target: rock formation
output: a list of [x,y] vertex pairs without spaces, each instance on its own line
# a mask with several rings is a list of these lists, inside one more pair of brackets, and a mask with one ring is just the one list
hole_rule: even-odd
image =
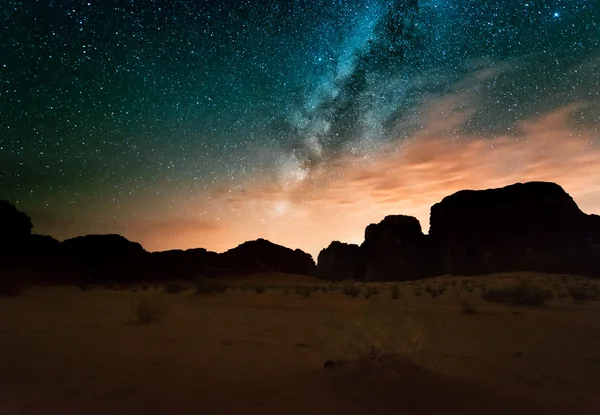
[[365,240],[361,246],[362,256],[365,262],[365,280],[370,281],[380,280],[389,281],[417,279],[425,277],[428,273],[426,268],[427,244],[426,237],[422,232],[420,222],[414,217],[401,215],[385,216],[381,222],[369,225],[365,231]]
[[196,278],[200,276],[213,276],[218,273],[219,265],[219,254],[207,250],[202,248],[182,250],[173,250],[158,252],[154,252],[150,254],[152,267],[152,272],[157,278],[168,279],[180,279],[187,280]]
[[316,270],[316,266],[310,254],[308,254],[298,249],[294,250],[273,243],[263,239],[256,239],[258,240],[245,242],[234,248],[227,251],[221,255],[221,265],[233,273],[268,272],[280,272],[296,274],[315,275]]
[[408,216],[387,216],[379,223],[369,225],[365,231],[365,242],[360,246],[334,241],[318,255],[318,268],[310,255],[298,249],[293,250],[262,239],[246,242],[220,255],[203,249],[177,250],[149,254],[142,246],[119,235],[89,235],[69,239],[61,243],[48,236],[32,235],[31,219],[8,202],[0,200],[0,271],[6,275],[39,275],[38,282],[66,282],[65,276],[80,282],[132,282],[156,279],[190,279],[201,275],[212,276],[258,272],[279,272],[313,275],[332,280],[407,280],[442,274],[471,275],[511,271],[532,271],[600,277],[600,216],[584,214],[569,195],[558,184],[542,182],[516,184],[497,189],[460,191],[445,198],[431,208],[429,235],[423,235],[418,219]]
[[68,239],[61,243],[66,256],[75,267],[74,273],[82,275],[88,282],[115,281],[142,281],[148,278],[150,256],[139,243],[129,241],[125,237],[115,234],[107,234],[105,235],[86,235]]
[[587,215],[581,211],[571,197],[557,184],[544,182],[519,183],[501,188],[477,191],[460,191],[445,198],[431,208],[429,235],[432,241],[438,274],[444,273],[470,275],[520,270],[600,276],[600,218],[595,215]]
[[317,267],[317,277],[324,279],[338,281],[350,279],[357,280],[364,280],[364,261],[362,257],[362,252],[359,245],[343,243],[338,241],[334,241],[326,248],[321,251],[318,256]]

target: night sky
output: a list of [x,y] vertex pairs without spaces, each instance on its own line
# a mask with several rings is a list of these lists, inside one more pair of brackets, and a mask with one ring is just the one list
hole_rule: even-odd
[[151,250],[198,247],[221,251],[258,236],[315,255],[332,240],[361,243],[365,226],[395,212],[417,216],[427,232],[430,205],[458,189],[494,187],[525,180],[547,180],[559,182],[587,213],[600,213],[600,3],[590,0],[398,0],[147,1],[139,0],[1,0],[0,5],[0,198],[8,199],[32,217],[35,232],[61,239],[87,233],[119,233]]

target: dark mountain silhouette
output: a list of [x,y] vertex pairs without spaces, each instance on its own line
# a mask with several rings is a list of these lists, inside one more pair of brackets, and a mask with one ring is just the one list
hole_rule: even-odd
[[237,271],[236,273],[273,271],[287,273],[310,275],[314,275],[316,271],[316,266],[310,254],[308,254],[298,249],[294,250],[275,244],[264,239],[256,239],[258,240],[245,242],[234,248],[227,251],[221,255],[222,264],[225,268]]
[[360,280],[364,279],[364,263],[363,254],[359,246],[354,244],[349,244],[337,241],[333,241],[329,246],[321,251],[318,256],[317,267],[317,277],[337,281],[348,279],[355,279]]
[[379,224],[371,224],[365,229],[365,242],[360,246],[334,241],[319,254],[317,267],[310,255],[298,249],[293,250],[262,239],[247,242],[220,254],[200,248],[149,253],[142,246],[119,235],[87,235],[59,242],[49,236],[31,235],[31,219],[8,202],[0,200],[0,270],[3,274],[35,276],[37,282],[51,283],[78,282],[138,282],[163,279],[191,279],[202,275],[210,277],[258,272],[279,272],[310,275],[333,280],[407,280],[442,274],[471,275],[511,271],[532,271],[600,277],[600,216],[584,214],[569,195],[558,184],[542,182],[516,184],[497,189],[460,191],[445,198],[431,208],[429,235],[424,235],[417,218],[401,215],[387,216]]
[[30,235],[33,226],[31,220],[26,214],[19,211],[14,205],[9,202],[4,200],[0,200],[0,255],[7,256],[17,254],[24,250],[23,244],[26,244]]
[[434,247],[438,273],[471,275],[516,270],[580,274],[600,277],[600,217],[583,213],[571,197],[558,184],[543,182],[530,182],[523,184],[519,183],[501,188],[478,191],[461,191],[445,198],[431,208],[429,236]]
[[422,232],[420,222],[415,217],[400,215],[386,216],[380,223],[368,225],[365,231],[365,240],[361,246],[365,263],[365,273],[364,277],[366,281],[382,280],[386,281],[415,279],[422,278],[428,275],[426,267],[427,255],[426,237]]
[[152,268],[151,274],[158,278],[168,277],[169,278],[186,280],[195,278],[201,275],[208,275],[212,276],[220,267],[219,254],[202,248],[184,250],[173,250],[150,253]]
[[[365,240],[358,251],[331,245],[319,254],[318,274],[321,278],[337,280],[347,278],[363,280],[406,280],[446,274],[473,275],[511,271],[532,271],[600,277],[600,216],[584,214],[569,195],[558,184],[545,182],[519,183],[501,188],[477,191],[469,190],[460,191],[445,198],[431,208],[429,235],[423,235],[418,219],[406,216],[388,216],[381,223],[367,226]],[[350,270],[344,270],[341,264],[347,257],[361,258],[362,262]]]

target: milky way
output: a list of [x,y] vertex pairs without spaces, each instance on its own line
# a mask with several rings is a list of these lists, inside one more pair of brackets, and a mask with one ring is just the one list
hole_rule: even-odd
[[493,187],[524,180],[551,180],[562,184],[586,212],[600,212],[600,4],[588,0],[520,1],[452,0],[344,1],[137,1],[3,0],[0,9],[0,198],[9,199],[33,218],[36,233],[48,233],[60,239],[86,233],[120,233],[152,250],[201,246],[220,251],[248,239],[261,237],[315,254],[334,239],[361,243],[365,225],[393,212],[416,215],[427,231],[429,206],[456,189]]

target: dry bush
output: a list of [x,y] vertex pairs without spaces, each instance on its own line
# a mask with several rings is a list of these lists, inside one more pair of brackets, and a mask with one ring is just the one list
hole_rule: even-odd
[[429,327],[406,315],[389,312],[389,307],[382,306],[383,302],[375,303],[371,300],[366,308],[357,314],[350,315],[332,325],[333,329],[325,334],[324,346],[327,357],[335,357],[332,361],[338,364],[357,362],[366,362],[371,369],[375,368],[378,375],[385,374],[395,377],[402,376],[407,363],[430,368],[436,367],[442,355],[439,347],[443,347],[444,342],[431,342],[432,336],[440,331],[433,327]]
[[594,301],[600,299],[600,288],[595,285],[590,285],[589,283],[579,287],[573,287],[575,286],[568,287],[568,293],[572,298],[574,303],[579,304],[583,303],[588,300]]
[[472,302],[468,299],[463,299],[461,302],[461,310],[463,314],[469,315],[473,315],[478,313],[478,311]]
[[160,292],[147,292],[149,293],[144,293],[134,299],[132,303],[132,313],[134,317],[134,321],[138,323],[149,323],[158,321],[167,316],[171,309],[171,305],[168,301],[164,293]]
[[295,286],[295,290],[296,294],[302,296],[300,297],[306,298],[310,297],[313,292],[313,287],[307,286]]
[[429,293],[431,296],[431,298],[435,300],[438,296],[442,294],[442,292],[441,288],[432,286],[433,285],[426,285],[425,290],[425,292]]
[[226,291],[228,287],[227,283],[214,278],[201,277],[196,279],[195,286],[196,294],[222,293]]
[[414,295],[418,297],[422,296],[423,292],[422,288],[418,287],[414,287],[413,289]]
[[400,299],[401,293],[400,289],[398,285],[393,285],[391,288],[391,298],[395,300]]
[[378,287],[368,286],[370,287],[367,287],[364,293],[364,298],[367,299],[371,298],[371,296],[376,295],[380,293],[380,291]]
[[188,289],[182,283],[174,281],[165,284],[164,289],[165,293],[172,294],[177,294]]
[[512,285],[500,288],[493,288],[487,289],[483,286],[482,289],[481,296],[485,301],[507,303],[514,305],[524,305],[541,306],[547,301],[553,298],[553,294],[550,290],[546,290],[528,281],[522,280]]
[[252,287],[252,291],[253,289],[256,293],[257,294],[261,294],[265,292],[266,291],[266,287],[262,284],[258,283],[259,284],[254,284]]
[[360,296],[361,290],[362,292],[361,287],[353,286],[349,286],[351,287],[346,287],[344,290],[344,294],[347,296],[354,297],[354,298],[358,297],[359,294]]

